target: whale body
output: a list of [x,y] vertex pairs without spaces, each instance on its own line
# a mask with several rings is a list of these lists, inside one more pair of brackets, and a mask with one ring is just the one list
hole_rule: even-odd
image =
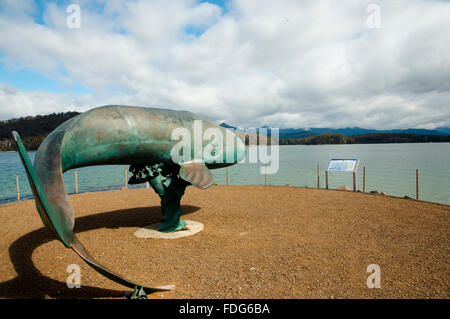
[[[47,136],[36,153],[33,167],[18,133],[13,131],[14,137],[34,195],[37,209],[44,224],[67,248],[71,248],[93,268],[108,278],[128,287],[146,291],[144,292],[167,290],[167,287],[150,288],[130,281],[114,273],[98,263],[78,240],[73,232],[75,220],[74,212],[69,200],[64,182],[63,173],[71,169],[94,165],[115,164],[139,166],[161,164],[171,169],[189,184],[205,189],[214,183],[209,170],[235,164],[245,157],[245,146],[241,139],[226,129],[207,119],[185,111],[127,106],[103,106],[85,112],[63,123]],[[191,136],[200,135],[195,130],[195,121],[201,121],[201,135],[210,128],[216,132],[233,137],[221,141],[220,148],[223,152],[223,161],[217,161],[217,154],[204,152],[200,161],[173,161],[172,151],[179,141],[172,138],[174,130],[182,128],[188,131]],[[218,148],[217,141],[202,139],[201,147],[208,150]],[[196,147],[192,144],[192,154]]]

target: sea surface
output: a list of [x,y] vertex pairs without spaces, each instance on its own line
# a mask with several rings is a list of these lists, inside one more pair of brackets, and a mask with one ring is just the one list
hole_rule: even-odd
[[[365,192],[376,190],[390,195],[416,197],[416,169],[419,169],[419,195],[421,200],[450,204],[450,143],[413,143],[409,144],[366,144],[344,145],[317,145],[309,146],[301,145],[279,146],[279,168],[277,173],[265,175],[265,168],[263,163],[250,163],[248,158],[242,163],[229,167],[229,185],[267,185],[286,185],[317,188],[317,169],[320,165],[320,188],[325,188],[325,172],[331,158],[355,158],[360,160],[357,172],[357,190],[363,190],[363,166],[366,170]],[[17,153],[13,152],[0,153],[0,204],[17,201],[16,174],[19,179],[19,185],[21,200],[33,198],[26,175]],[[79,193],[121,189],[125,184],[125,172],[128,166],[120,165],[103,165],[77,169],[78,189]],[[345,185],[352,187],[352,172],[329,172],[329,189]],[[69,194],[75,193],[75,169],[64,173],[65,184]],[[226,168],[212,170],[216,183],[223,185],[227,183]],[[131,188],[147,187],[144,183],[140,185],[127,185]],[[35,152],[29,152],[30,157],[33,161]],[[128,178],[132,175],[128,171]]]

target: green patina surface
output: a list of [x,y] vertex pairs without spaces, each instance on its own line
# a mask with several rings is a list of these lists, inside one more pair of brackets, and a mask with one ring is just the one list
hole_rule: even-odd
[[181,206],[181,199],[189,183],[178,177],[177,167],[170,167],[166,168],[163,163],[148,166],[140,165],[131,165],[130,170],[133,174],[129,181],[130,184],[136,184],[148,182],[160,197],[161,201],[161,209],[163,217],[159,231],[170,232],[186,229],[186,223],[181,218],[182,211]]
[[73,232],[66,227],[65,222],[60,214],[55,214],[52,210],[50,203],[38,178],[21,139],[18,133],[14,131],[13,135],[22,162],[34,196],[38,212],[45,226],[51,230],[57,239],[59,239],[68,248],[73,239]]
[[[203,188],[211,186],[213,182],[209,169],[220,168],[234,164],[245,157],[245,147],[242,141],[233,134],[233,143],[229,144],[223,138],[223,162],[217,163],[214,153],[203,153],[200,163],[172,162],[171,151],[177,142],[171,139],[172,132],[177,128],[186,128],[194,138],[194,120],[201,120],[203,125],[200,138],[209,127],[218,130],[225,136],[226,129],[205,118],[199,117],[192,113],[161,109],[124,106],[103,106],[83,113],[62,124],[47,137],[38,149],[33,167],[17,132],[13,133],[16,142],[34,194],[37,208],[43,222],[66,247],[71,247],[91,266],[105,276],[128,287],[139,287],[147,291],[158,290],[133,283],[108,270],[93,259],[73,234],[75,218],[64,184],[63,172],[79,167],[108,164],[128,164],[133,175],[128,183],[133,184],[148,182],[161,198],[162,223],[159,231],[170,232],[185,228],[186,224],[181,218],[181,199],[187,186],[191,184]],[[210,139],[202,140],[202,147],[212,147]],[[225,164],[225,156],[231,152],[232,161]],[[191,158],[195,157],[193,143]]]

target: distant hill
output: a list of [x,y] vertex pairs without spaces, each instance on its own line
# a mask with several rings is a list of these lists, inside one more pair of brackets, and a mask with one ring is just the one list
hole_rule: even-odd
[[444,133],[448,135],[450,135],[450,127],[439,127],[434,130],[436,130],[440,132]]
[[[418,129],[398,129],[384,130],[366,129],[358,127],[348,127],[346,128],[311,128],[306,131],[315,134],[323,134],[325,133],[340,134],[344,136],[350,136],[366,134],[381,133],[398,133],[407,134],[428,135],[448,136],[450,133],[443,132],[438,130]],[[281,132],[285,132],[287,130],[283,129],[280,132],[280,139],[281,137]],[[297,129],[301,132],[305,131],[304,129]]]
[[[403,143],[426,142],[449,142],[450,136],[450,127],[439,127],[434,130],[420,129],[404,129],[382,130],[365,129],[358,127],[349,127],[345,128],[320,128],[300,129],[288,128],[279,130],[280,144],[341,144],[364,143]],[[81,113],[78,112],[66,112],[64,113],[54,113],[47,115],[28,116],[4,121],[0,121],[0,151],[10,151],[15,150],[15,148],[10,131],[17,130],[21,136],[27,150],[36,150],[47,135],[62,123]],[[244,130],[222,122],[221,126],[236,130],[239,136],[245,139],[247,145],[250,139],[244,135]],[[256,129],[256,133],[255,141],[264,143],[265,139],[259,140],[259,129]],[[270,137],[270,130],[267,132]]]
[[[279,137],[280,139],[291,138],[303,138],[312,136],[317,134],[301,129],[294,129],[288,128],[290,129],[280,129],[279,132]],[[228,124],[223,122],[219,125],[221,126],[230,129],[232,129],[238,132],[245,132],[245,130]],[[267,129],[264,133],[268,136],[271,136],[271,131],[269,127],[263,125],[262,129]],[[255,132],[258,133],[260,132],[260,128],[255,128]],[[263,132],[261,129],[261,135]]]
[[30,116],[7,120],[8,121],[0,121],[0,151],[10,151],[15,149],[11,133],[14,130],[20,134],[27,150],[36,150],[47,135],[62,123],[79,114],[78,112],[66,112],[64,113],[54,113],[47,115]]
[[46,135],[48,134],[61,124],[71,118],[79,114],[79,112],[67,112],[63,113],[53,113],[48,115],[44,115],[30,116],[12,119],[4,121],[0,121],[0,139],[7,138],[11,138],[11,131],[15,130],[23,137]]
[[291,138],[292,139],[305,138],[317,135],[317,134],[310,131],[301,130],[297,130],[297,132],[288,133],[286,132],[280,132],[279,134],[279,138],[282,139],[287,139]]
[[[450,136],[446,129],[450,132],[450,128],[441,128],[433,130],[423,129],[400,129],[384,130],[366,129],[358,127],[349,127],[345,128],[320,128],[300,129],[288,128],[279,130],[279,145],[309,145],[332,144],[361,144],[384,143],[396,143],[441,142],[450,142]],[[222,122],[221,126],[228,128],[235,129],[239,132],[243,130]]]
[[[340,134],[344,136],[350,136],[366,134],[383,133],[417,134],[418,135],[430,135],[445,136],[450,135],[450,127],[443,127],[437,128],[433,130],[423,129],[398,129],[384,130],[368,129],[357,127],[349,127],[345,128],[311,128],[307,129],[301,128],[296,129],[292,128],[280,129],[279,132],[279,139],[293,139],[310,137],[316,135],[328,133],[335,134]],[[221,126],[228,128],[236,129],[238,128],[222,122]]]
[[220,126],[231,129],[236,130],[238,130],[238,128],[227,124],[223,122],[223,123],[220,124]]
[[306,138],[300,139],[280,139],[279,144],[282,145],[312,145],[335,144],[365,144],[388,143],[417,143],[440,142],[450,142],[450,135],[447,136],[399,133],[376,133],[347,136],[340,134],[325,133]]

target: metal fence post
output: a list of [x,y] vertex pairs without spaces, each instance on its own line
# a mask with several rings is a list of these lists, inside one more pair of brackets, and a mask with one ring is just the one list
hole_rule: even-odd
[[265,186],[267,186],[267,163],[265,166]]
[[318,165],[317,168],[317,188],[321,187],[320,186],[320,165]]
[[78,189],[77,174],[77,170],[75,170],[75,191],[77,195],[78,193]]
[[419,200],[419,169],[416,169],[416,200]]
[[18,175],[16,175],[16,179],[17,195],[17,200],[20,201],[20,190],[19,183],[19,179]]

